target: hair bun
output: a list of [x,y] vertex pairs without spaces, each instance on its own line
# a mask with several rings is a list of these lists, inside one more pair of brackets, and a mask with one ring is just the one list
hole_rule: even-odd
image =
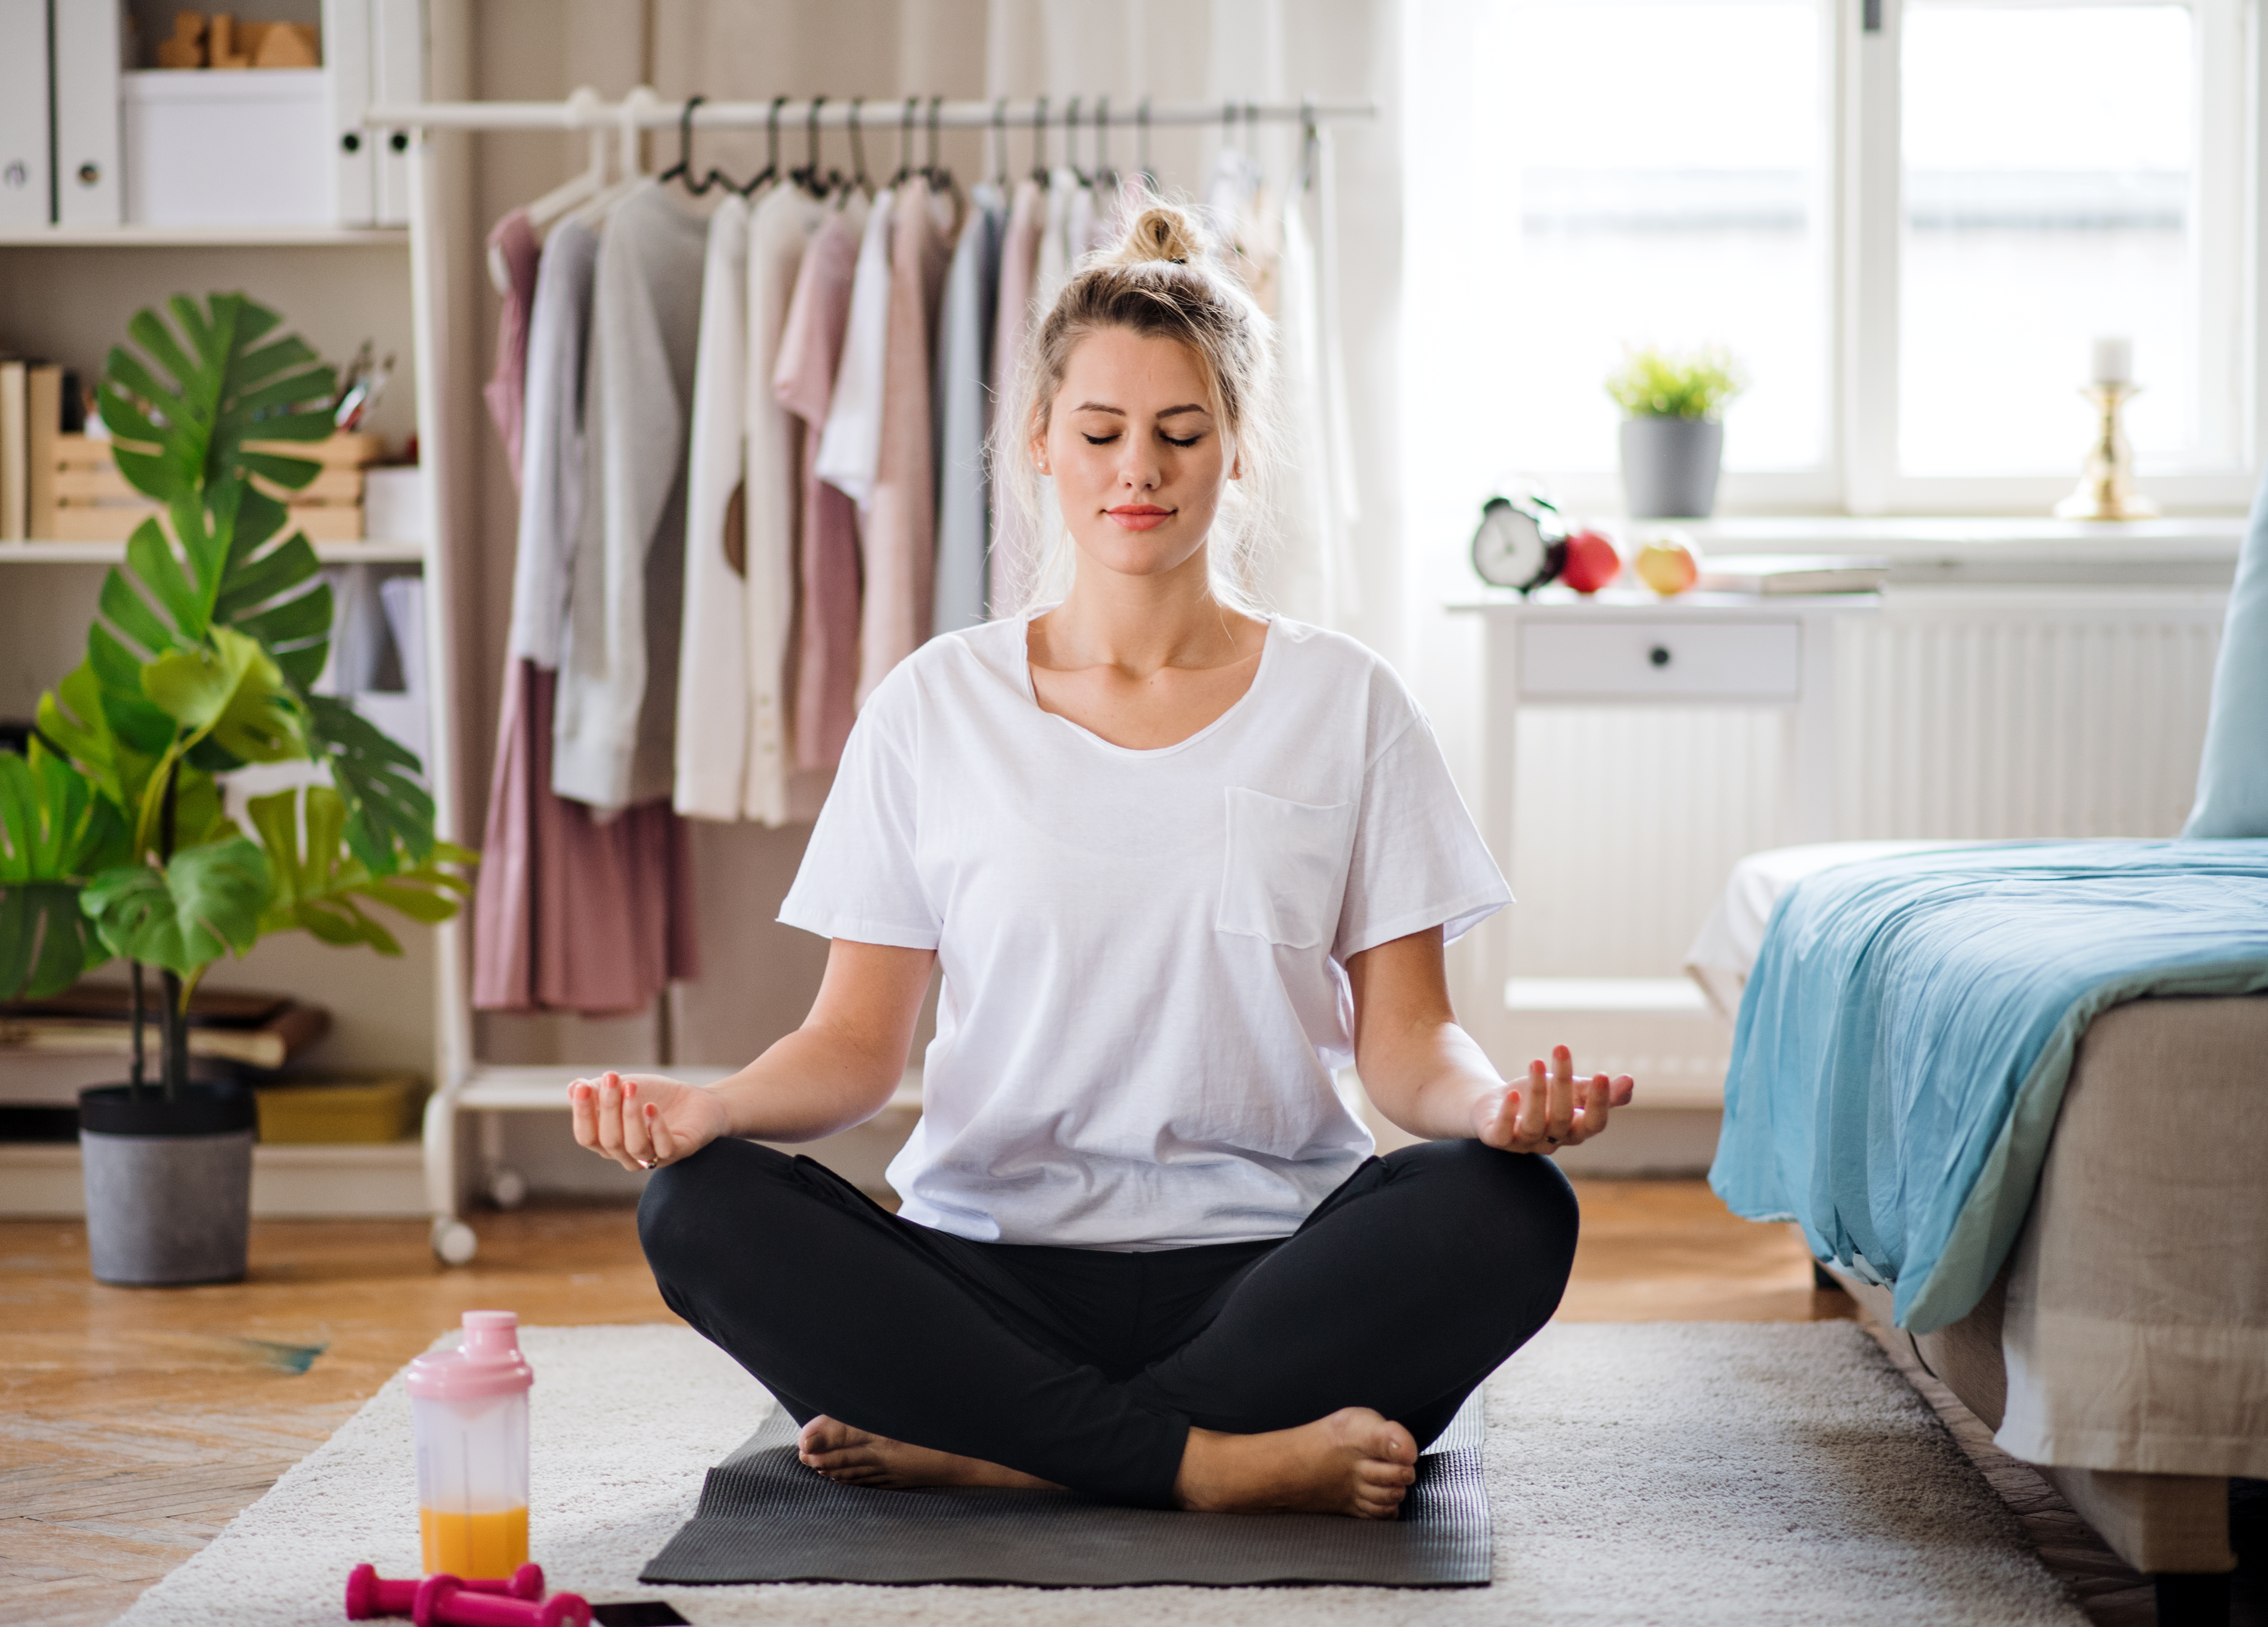
[[1154,204],[1144,209],[1130,225],[1115,258],[1118,263],[1132,265],[1150,261],[1167,261],[1183,264],[1195,262],[1205,257],[1205,242],[1195,221],[1181,210],[1167,205]]

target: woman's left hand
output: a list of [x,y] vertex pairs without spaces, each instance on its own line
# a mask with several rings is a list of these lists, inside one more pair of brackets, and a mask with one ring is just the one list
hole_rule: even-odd
[[1477,1097],[1473,1107],[1474,1132],[1484,1144],[1506,1151],[1548,1154],[1589,1139],[1607,1128],[1610,1108],[1628,1105],[1634,1093],[1634,1081],[1627,1075],[1610,1079],[1603,1073],[1580,1081],[1573,1076],[1571,1053],[1565,1046],[1554,1047],[1550,1071],[1541,1059],[1532,1062],[1524,1086],[1511,1084]]

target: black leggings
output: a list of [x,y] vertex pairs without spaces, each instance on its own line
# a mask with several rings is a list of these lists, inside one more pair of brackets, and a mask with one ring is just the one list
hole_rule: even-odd
[[1115,1503],[1169,1507],[1189,1426],[1248,1434],[1303,1425],[1351,1404],[1373,1408],[1427,1444],[1446,1426],[1473,1388],[1550,1318],[1569,1277],[1579,1224],[1572,1190],[1550,1160],[1459,1141],[1421,1144],[1364,1163],[1286,1239],[1142,1253],[975,1242],[895,1217],[814,1160],[727,1138],[652,1176],[638,1210],[641,1240],[666,1303],[762,1382],[799,1423],[822,1413],[872,1433],[1006,1466]]

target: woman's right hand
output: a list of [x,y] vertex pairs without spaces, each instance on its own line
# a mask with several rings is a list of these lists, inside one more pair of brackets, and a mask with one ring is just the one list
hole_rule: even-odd
[[688,1156],[731,1130],[725,1105],[713,1092],[660,1076],[609,1071],[594,1079],[577,1079],[568,1087],[577,1143],[632,1170],[649,1170]]

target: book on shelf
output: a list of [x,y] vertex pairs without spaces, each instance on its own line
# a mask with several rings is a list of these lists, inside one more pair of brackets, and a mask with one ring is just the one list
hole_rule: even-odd
[[1705,561],[1697,585],[1700,590],[1771,596],[1869,593],[1880,591],[1888,581],[1891,562],[1886,557],[1781,555],[1711,556]]
[[57,445],[63,411],[63,370],[55,364],[11,357],[0,358],[0,541],[18,542],[48,537],[57,503]]
[[[277,1070],[328,1033],[331,1017],[325,1007],[269,995],[221,994],[210,998],[202,990],[193,1000],[187,1038],[189,1056],[265,1071]],[[124,988],[108,985],[83,985],[52,1000],[0,1005],[0,1059],[11,1056],[130,1056],[132,1049],[130,1008]],[[144,1046],[153,1067],[159,1031],[153,1002],[145,1015]]]

